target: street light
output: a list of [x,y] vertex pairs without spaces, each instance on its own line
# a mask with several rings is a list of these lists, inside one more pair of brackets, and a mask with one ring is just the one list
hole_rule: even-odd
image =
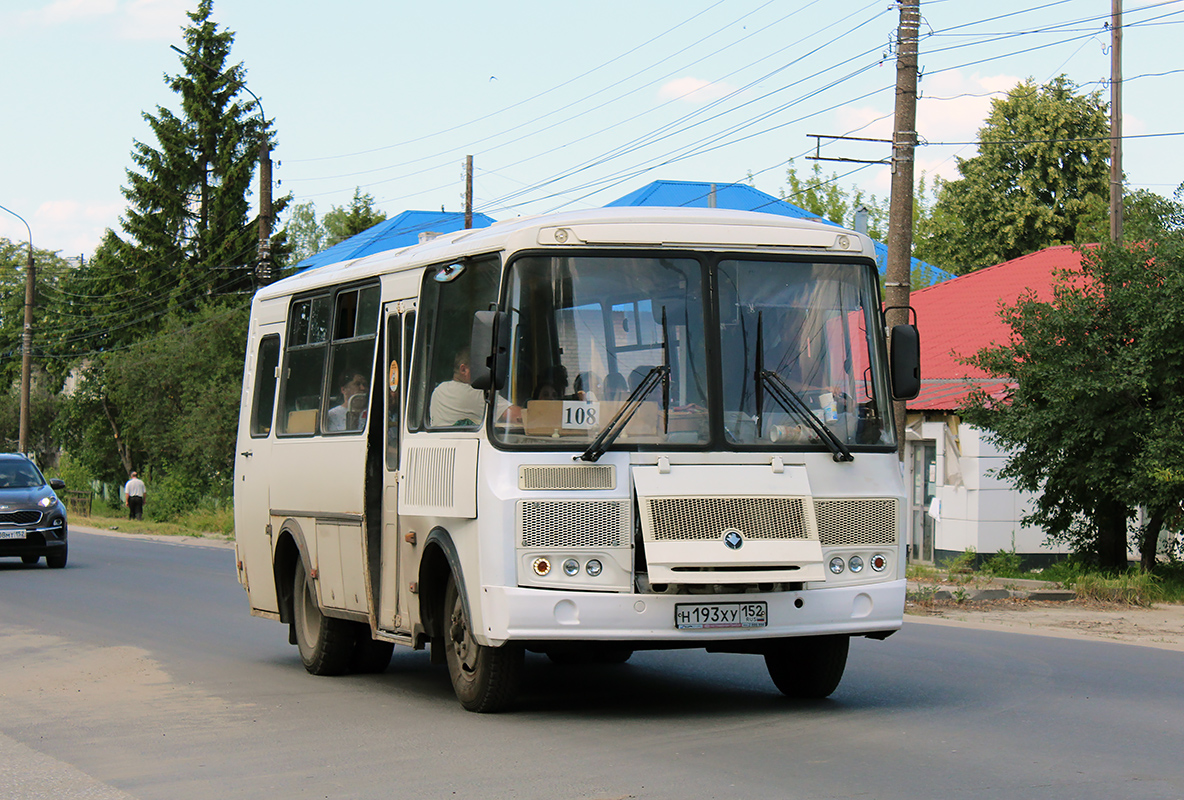
[[[258,257],[256,268],[256,279],[263,284],[271,283],[270,243],[272,210],[272,164],[270,156],[270,146],[266,132],[267,124],[260,99],[246,84],[231,78],[236,86],[249,94],[255,101],[259,110],[262,124],[259,148],[260,182],[260,193]],[[174,45],[169,48],[211,71],[218,72],[215,68],[192,54]],[[225,76],[225,71],[217,74]]]
[[35,274],[34,253],[30,226],[24,218],[7,208],[0,206],[0,208],[18,218],[27,228],[29,245],[26,278],[24,317],[24,324],[22,338],[22,371],[19,428],[18,451],[27,455],[30,409],[31,355]]

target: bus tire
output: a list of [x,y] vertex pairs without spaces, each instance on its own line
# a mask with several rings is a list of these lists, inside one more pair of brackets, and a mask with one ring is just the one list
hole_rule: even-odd
[[369,625],[358,623],[356,630],[356,640],[349,667],[350,672],[360,674],[382,674],[388,667],[393,656],[394,642],[377,640],[372,637]]
[[845,635],[803,637],[784,640],[764,655],[769,674],[775,685],[785,696],[796,699],[823,699],[833,693],[842,679],[848,655],[850,637]]
[[293,594],[293,621],[296,641],[302,662],[309,673],[324,676],[345,674],[348,670],[356,641],[355,623],[323,615],[317,603],[314,588],[305,568],[303,560],[298,558],[294,569]]
[[446,661],[454,691],[462,706],[467,710],[480,713],[492,713],[504,710],[511,705],[516,696],[524,662],[524,651],[521,646],[510,644],[494,647],[479,644],[473,636],[471,624],[454,578],[450,575],[444,594],[444,623],[446,627],[443,633]]
[[635,651],[626,647],[602,646],[601,647],[576,645],[545,650],[546,655],[555,665],[566,666],[593,665],[616,665],[625,664],[632,656]]

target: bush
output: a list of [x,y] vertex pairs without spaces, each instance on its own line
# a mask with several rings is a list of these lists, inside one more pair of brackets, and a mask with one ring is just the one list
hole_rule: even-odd
[[1008,578],[1020,578],[1026,574],[1023,569],[1022,559],[1014,549],[1010,551],[1001,550],[995,555],[985,560],[981,567],[983,571],[995,577]]
[[1149,573],[1134,571],[1110,577],[1095,573],[1084,574],[1077,578],[1074,586],[1078,599],[1118,602],[1141,606],[1149,606],[1164,599],[1165,593],[1158,577]]
[[202,498],[198,482],[191,479],[183,473],[175,472],[146,482],[148,486],[147,498],[144,507],[147,518],[156,521],[171,521],[197,508]]

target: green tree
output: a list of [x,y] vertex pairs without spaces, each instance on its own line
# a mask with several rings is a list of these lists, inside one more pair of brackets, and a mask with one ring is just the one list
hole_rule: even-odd
[[212,0],[200,0],[183,35],[186,54],[180,56],[182,73],[164,78],[167,86],[180,97],[180,113],[158,106],[155,114],[144,114],[156,144],[136,140],[124,193],[129,205],[121,221],[123,235],[108,234],[91,264],[75,281],[74,293],[91,299],[90,322],[84,332],[89,350],[127,344],[158,329],[165,315],[174,310],[191,311],[215,297],[237,298],[252,287],[258,235],[256,222],[248,219],[250,187],[258,163],[259,145],[265,136],[274,145],[271,123],[260,118],[257,104],[245,92],[245,67],[229,62],[234,35],[211,20]]
[[291,215],[285,229],[291,249],[291,258],[293,263],[298,263],[324,249],[328,234],[323,225],[318,221],[314,203],[310,201],[293,206]]
[[1062,75],[1041,87],[1030,79],[1014,87],[1004,99],[994,100],[988,117],[979,132],[979,156],[958,160],[959,180],[936,182],[937,198],[923,238],[916,242],[915,255],[959,275],[1051,246],[1082,241],[1077,228],[1104,210],[1109,198],[1109,125],[1107,107],[1099,92],[1078,95],[1076,86]]
[[962,412],[967,421],[988,431],[988,438],[1010,453],[999,475],[1014,480],[1018,488],[1039,494],[1034,511],[1025,521],[1043,527],[1052,540],[1066,542],[1107,569],[1126,566],[1129,524],[1139,506],[1149,511],[1149,521],[1136,535],[1142,563],[1148,570],[1155,562],[1157,536],[1184,500],[1184,413],[1178,401],[1184,391],[1184,311],[1184,236],[1171,236],[1158,243],[1101,246],[1084,251],[1082,271],[1060,275],[1051,302],[1040,302],[1029,294],[1001,312],[1011,331],[1010,343],[980,351],[968,361],[1011,384],[1003,399],[974,394]]
[[873,239],[884,241],[887,234],[887,207],[874,196],[857,187],[848,192],[839,185],[840,176],[835,172],[828,176],[823,174],[820,164],[816,161],[812,166],[810,175],[804,179],[798,173],[791,159],[786,171],[786,185],[779,190],[780,199],[798,206],[823,219],[853,229],[855,214],[861,206],[868,210],[868,233]]
[[358,186],[350,203],[344,207],[335,206],[323,216],[323,227],[325,231],[324,247],[330,247],[370,228],[386,220],[386,214],[374,208],[374,198],[368,193],[363,193]]
[[[1123,241],[1136,242],[1161,239],[1162,235],[1184,230],[1184,183],[1176,191],[1173,199],[1168,199],[1146,189],[1139,189],[1124,192],[1123,207]],[[1109,207],[1108,203],[1083,220],[1078,229],[1078,243],[1093,243],[1106,241],[1111,237]]]
[[124,349],[90,358],[78,387],[65,404],[57,424],[57,433],[74,458],[95,477],[110,482],[124,481],[130,468],[183,481],[199,496],[202,492],[225,493],[230,485],[241,386],[248,308],[241,304],[236,308],[208,305],[191,314],[171,314],[158,333]]

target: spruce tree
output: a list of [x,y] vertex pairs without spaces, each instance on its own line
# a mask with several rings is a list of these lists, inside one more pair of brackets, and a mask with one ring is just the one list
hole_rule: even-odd
[[229,60],[235,33],[221,29],[211,20],[212,0],[200,0],[183,34],[185,54],[179,55],[181,73],[165,77],[166,85],[181,98],[179,113],[159,105],[154,113],[143,114],[157,142],[135,141],[123,194],[130,205],[121,219],[122,235],[107,237],[79,282],[84,295],[92,299],[106,294],[114,299],[94,320],[92,334],[83,338],[98,350],[129,342],[156,331],[169,311],[185,313],[230,297],[239,303],[242,294],[252,289],[258,238],[256,220],[248,219],[250,194],[263,136],[274,144],[271,122],[261,118],[258,104],[244,91],[246,70]]

